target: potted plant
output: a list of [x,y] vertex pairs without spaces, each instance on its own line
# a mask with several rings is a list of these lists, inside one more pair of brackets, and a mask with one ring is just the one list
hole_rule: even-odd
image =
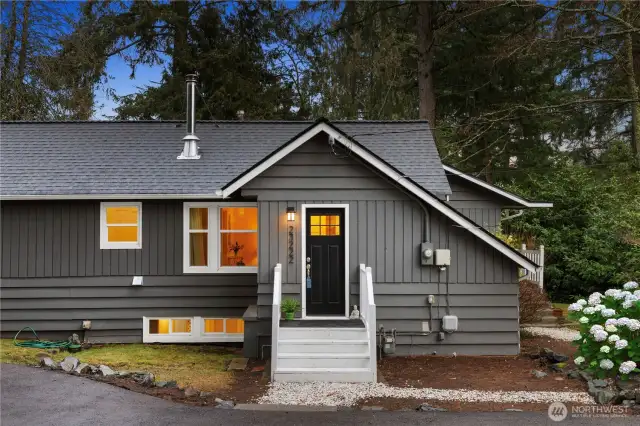
[[281,306],[281,311],[285,316],[285,320],[293,320],[295,313],[301,310],[300,302],[294,299],[283,299]]

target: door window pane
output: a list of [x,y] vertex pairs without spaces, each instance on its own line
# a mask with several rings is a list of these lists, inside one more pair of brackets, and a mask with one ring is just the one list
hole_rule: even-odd
[[341,231],[340,230],[340,215],[321,215],[319,216],[310,216],[310,236],[339,236]]
[[208,233],[190,233],[189,236],[190,262],[190,266],[208,266]]

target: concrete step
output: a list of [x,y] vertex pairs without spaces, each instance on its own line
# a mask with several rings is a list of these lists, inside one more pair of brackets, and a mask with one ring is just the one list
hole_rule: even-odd
[[359,382],[373,382],[373,372],[368,368],[278,368],[274,374],[274,381],[291,382],[309,382],[313,381],[328,382],[340,382],[344,383]]
[[364,354],[368,353],[369,347],[369,342],[365,339],[352,340],[304,339],[296,339],[286,340],[280,339],[278,343],[278,353],[318,353],[359,354]]
[[308,369],[319,368],[368,368],[370,364],[370,358],[368,353],[364,354],[348,354],[326,353],[283,353],[278,355],[278,370],[293,368],[304,368]]

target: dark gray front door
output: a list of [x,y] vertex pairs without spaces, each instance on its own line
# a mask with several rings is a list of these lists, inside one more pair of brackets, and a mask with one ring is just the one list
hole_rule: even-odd
[[306,212],[306,247],[307,277],[305,285],[306,289],[306,314],[312,316],[320,316],[345,315],[345,262],[344,209],[336,208],[308,208]]

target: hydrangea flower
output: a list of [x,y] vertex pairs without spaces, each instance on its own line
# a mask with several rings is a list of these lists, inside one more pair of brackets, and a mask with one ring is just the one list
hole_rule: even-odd
[[633,290],[638,288],[639,286],[639,284],[638,283],[634,281],[632,281],[625,283],[623,286],[624,290]]
[[640,330],[640,320],[634,319],[632,319],[627,326],[631,331],[635,331]]
[[605,353],[609,353],[610,351],[610,347],[605,345],[600,348],[600,352]]
[[582,305],[577,303],[573,303],[568,306],[568,311],[571,312],[581,311],[583,307]]
[[620,337],[618,335],[614,334],[612,335],[610,335],[608,339],[609,342],[612,343],[616,342],[620,340]]
[[640,298],[640,288],[639,290],[635,290],[633,294],[637,297]]
[[617,325],[617,319],[613,318],[612,318],[605,320],[605,327],[609,325],[613,325],[613,326]]
[[582,339],[583,338],[581,334],[579,332],[573,339],[573,341],[578,341]]
[[592,334],[596,332],[596,331],[603,330],[604,328],[602,325],[596,324],[590,328],[590,333]]
[[622,303],[622,307],[625,309],[628,309],[632,307],[635,301],[627,299]]
[[619,371],[624,374],[628,374],[633,371],[636,367],[637,366],[635,362],[633,361],[626,361],[620,364]]
[[617,327],[614,325],[609,324],[611,325],[605,325],[605,330],[610,333],[616,332],[617,331]]
[[587,301],[584,299],[580,299],[576,301],[576,303],[582,306],[586,306],[587,305]]
[[600,368],[604,369],[605,370],[609,370],[613,368],[614,366],[614,362],[608,359],[603,359],[600,363]]
[[614,296],[620,292],[622,291],[618,289],[609,289],[605,291],[604,295],[610,297]]
[[589,322],[589,319],[588,318],[583,316],[579,320],[579,322],[585,324]]
[[601,313],[603,317],[608,318],[609,318],[615,315],[615,310],[613,309],[603,309]]
[[620,291],[620,292],[614,295],[614,299],[619,300],[624,299],[629,295],[631,295],[632,294],[628,291]]
[[585,308],[584,308],[582,312],[585,314],[590,315],[595,313],[596,311],[594,307],[590,306],[589,306]]
[[615,341],[615,345],[616,349],[623,349],[628,346],[628,344],[627,340],[622,339]]
[[593,306],[597,305],[601,303],[602,294],[598,292],[595,292],[591,294],[588,299],[588,304],[592,306]]
[[600,305],[596,305],[594,308],[595,311],[603,311],[601,310],[606,309],[605,305],[599,304]]
[[576,358],[575,357],[574,362],[577,366],[578,365],[582,364],[585,360],[585,358],[581,356],[580,356]]
[[620,317],[622,318],[617,319],[617,324],[615,325],[622,326],[626,326],[628,327],[631,321],[629,318],[625,317]]
[[597,330],[594,334],[594,340],[598,342],[601,342],[607,339],[608,335],[609,334],[605,331],[603,330]]

